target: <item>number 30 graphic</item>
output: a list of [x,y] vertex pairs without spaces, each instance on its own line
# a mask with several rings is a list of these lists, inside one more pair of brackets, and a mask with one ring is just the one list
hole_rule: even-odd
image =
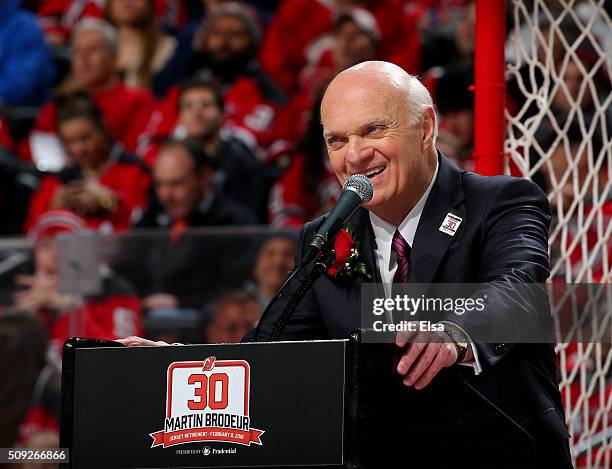
[[[193,374],[189,376],[188,381],[189,385],[200,384],[195,388],[194,397],[199,398],[187,401],[189,410],[203,410],[208,407],[213,410],[218,410],[225,409],[228,405],[228,384],[229,378],[227,374],[223,373],[216,373],[209,376],[202,374]],[[217,385],[221,385],[220,399],[217,399]]]

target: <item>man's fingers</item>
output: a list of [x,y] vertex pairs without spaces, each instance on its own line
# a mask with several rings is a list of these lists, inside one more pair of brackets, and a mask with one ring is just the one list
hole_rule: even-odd
[[427,370],[414,385],[415,389],[420,390],[427,386],[443,368],[453,365],[456,360],[456,351],[453,345],[449,344],[438,344],[441,346],[435,358]]
[[30,275],[17,275],[15,278],[15,283],[20,286],[31,286],[34,284],[35,280],[34,276]]
[[415,334],[415,332],[405,331],[401,331],[396,333],[396,345],[401,348],[402,348],[408,344],[411,340],[411,339]]
[[406,376],[403,381],[405,385],[410,386],[416,383],[421,377],[430,367],[430,366],[438,354],[441,344],[437,343],[429,343],[421,354]]
[[116,341],[124,345],[129,347],[134,346],[165,346],[170,345],[163,341],[153,341],[136,336],[131,336],[124,338],[120,339],[116,339]]
[[418,341],[415,341],[411,343],[406,352],[400,360],[398,364],[397,368],[398,374],[405,375],[417,358],[421,352],[427,344],[427,343],[422,340]]

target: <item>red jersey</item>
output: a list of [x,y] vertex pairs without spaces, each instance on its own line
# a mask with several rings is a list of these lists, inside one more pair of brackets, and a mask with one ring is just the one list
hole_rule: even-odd
[[[342,8],[332,0],[285,0],[279,7],[269,27],[260,50],[260,61],[265,72],[289,93],[294,93],[298,75],[307,63],[309,48],[317,39],[333,30],[335,17]],[[411,73],[417,73],[420,69],[420,41],[414,18],[406,14],[401,0],[381,0],[368,2],[368,9],[375,17],[381,30],[382,36],[379,46],[379,55],[383,59],[394,63]]]
[[[132,89],[118,81],[116,86],[110,89],[93,94],[92,98],[98,107],[113,138],[124,146],[129,152],[135,152],[141,134],[145,129],[153,111],[155,104],[152,94],[148,91]],[[33,135],[36,131],[51,132],[55,133],[57,129],[56,124],[56,103],[50,102],[42,108],[36,120],[30,135]],[[31,149],[28,141],[21,149],[22,156],[31,159]]]
[[[144,208],[148,201],[148,193],[151,183],[151,175],[141,160],[122,151],[119,146],[115,146],[103,171],[98,177],[99,183],[112,191],[117,199],[119,205],[111,212],[104,212],[99,214],[85,215],[79,214],[88,226],[93,228],[108,227],[115,231],[129,229],[130,221],[135,211]],[[32,198],[25,227],[26,232],[35,224],[38,217],[47,211],[51,209],[51,203],[58,188],[71,181],[81,179],[80,168],[71,166],[55,174],[50,174],[43,177],[39,188]]]
[[[280,109],[280,105],[264,97],[264,93],[257,80],[251,77],[238,77],[224,92],[225,111],[224,116],[224,129],[243,142],[263,160],[264,150],[274,141],[274,131]],[[153,165],[160,141],[174,134],[177,130],[177,123],[179,115],[178,100],[180,90],[179,86],[173,86],[152,116],[141,140],[146,143],[140,146],[137,152],[147,164]]]
[[328,158],[324,157],[321,176],[315,190],[311,190],[306,186],[307,156],[302,153],[296,153],[289,167],[283,174],[278,182],[274,184],[271,190],[269,209],[269,219],[271,224],[276,227],[293,227],[300,228],[307,222],[330,208],[337,200],[341,191],[341,187],[330,166]]
[[[77,23],[87,17],[102,18],[107,0],[47,0],[39,3],[37,13],[40,18],[41,27],[44,32],[57,33],[68,39]],[[167,26],[177,29],[185,25],[187,20],[186,12],[182,0],[155,0],[154,5],[156,18]]]
[[9,150],[14,150],[14,143],[9,129],[7,123],[4,118],[0,117],[0,147]]

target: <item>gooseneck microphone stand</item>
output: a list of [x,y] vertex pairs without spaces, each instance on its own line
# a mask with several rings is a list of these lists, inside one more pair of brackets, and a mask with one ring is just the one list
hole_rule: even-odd
[[[320,276],[326,273],[335,260],[335,250],[328,248],[324,248],[314,259],[313,266],[291,297],[281,313],[267,341],[278,341],[288,321],[308,290]],[[288,293],[289,286],[292,285],[297,278],[299,274],[310,262],[302,262],[293,271],[285,282],[281,287],[265,309],[256,327],[253,340],[255,342],[259,341],[259,335],[261,327],[269,313],[280,299],[285,297]]]

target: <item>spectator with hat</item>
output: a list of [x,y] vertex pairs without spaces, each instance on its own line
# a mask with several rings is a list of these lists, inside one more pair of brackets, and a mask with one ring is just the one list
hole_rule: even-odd
[[[83,220],[71,212],[54,209],[42,215],[27,233],[33,244],[33,275],[18,275],[15,283],[23,289],[14,294],[12,307],[2,312],[4,317],[29,317],[36,320],[47,333],[40,347],[46,347],[46,353],[40,352],[41,363],[38,376],[29,399],[29,407],[19,429],[19,442],[27,448],[37,442],[39,447],[45,446],[43,442],[56,441],[59,429],[61,356],[64,342],[70,337],[79,336],[109,340],[130,335],[142,333],[140,301],[130,286],[105,265],[95,265],[89,275],[100,275],[101,291],[94,295],[67,294],[60,290],[60,254],[58,237],[71,237],[91,234]],[[34,335],[36,346],[41,341]]]
[[105,265],[95,266],[90,275],[100,275],[102,282],[101,292],[94,296],[86,296],[63,293],[60,289],[60,281],[58,236],[82,236],[89,232],[85,222],[73,213],[65,210],[52,210],[42,215],[30,229],[27,234],[34,244],[33,259],[34,270],[32,276],[20,276],[16,278],[17,285],[25,288],[15,293],[11,311],[26,314],[33,314],[47,327],[50,339],[48,356],[59,370],[62,346],[65,340],[76,335],[102,339],[112,339],[142,332],[140,302],[130,285],[120,278]]
[[173,135],[178,117],[178,108],[177,104],[179,89],[176,84],[187,78],[197,76],[215,80],[221,87],[225,103],[224,124],[231,132],[264,158],[264,150],[272,143],[278,110],[285,104],[285,96],[281,89],[260,69],[256,56],[262,33],[259,19],[255,11],[242,2],[229,2],[219,4],[210,11],[205,21],[193,36],[180,42],[173,57],[166,66],[153,80],[153,89],[158,96],[167,95],[162,106],[152,119],[149,137],[167,137]]
[[333,31],[336,19],[341,12],[354,8],[363,8],[375,17],[381,33],[377,48],[378,56],[395,63],[411,73],[420,72],[420,42],[416,26],[405,13],[402,0],[327,0],[323,1],[303,0],[285,0],[280,4],[264,38],[260,52],[260,59],[264,70],[291,95],[296,91],[300,72],[307,66],[321,39]]

